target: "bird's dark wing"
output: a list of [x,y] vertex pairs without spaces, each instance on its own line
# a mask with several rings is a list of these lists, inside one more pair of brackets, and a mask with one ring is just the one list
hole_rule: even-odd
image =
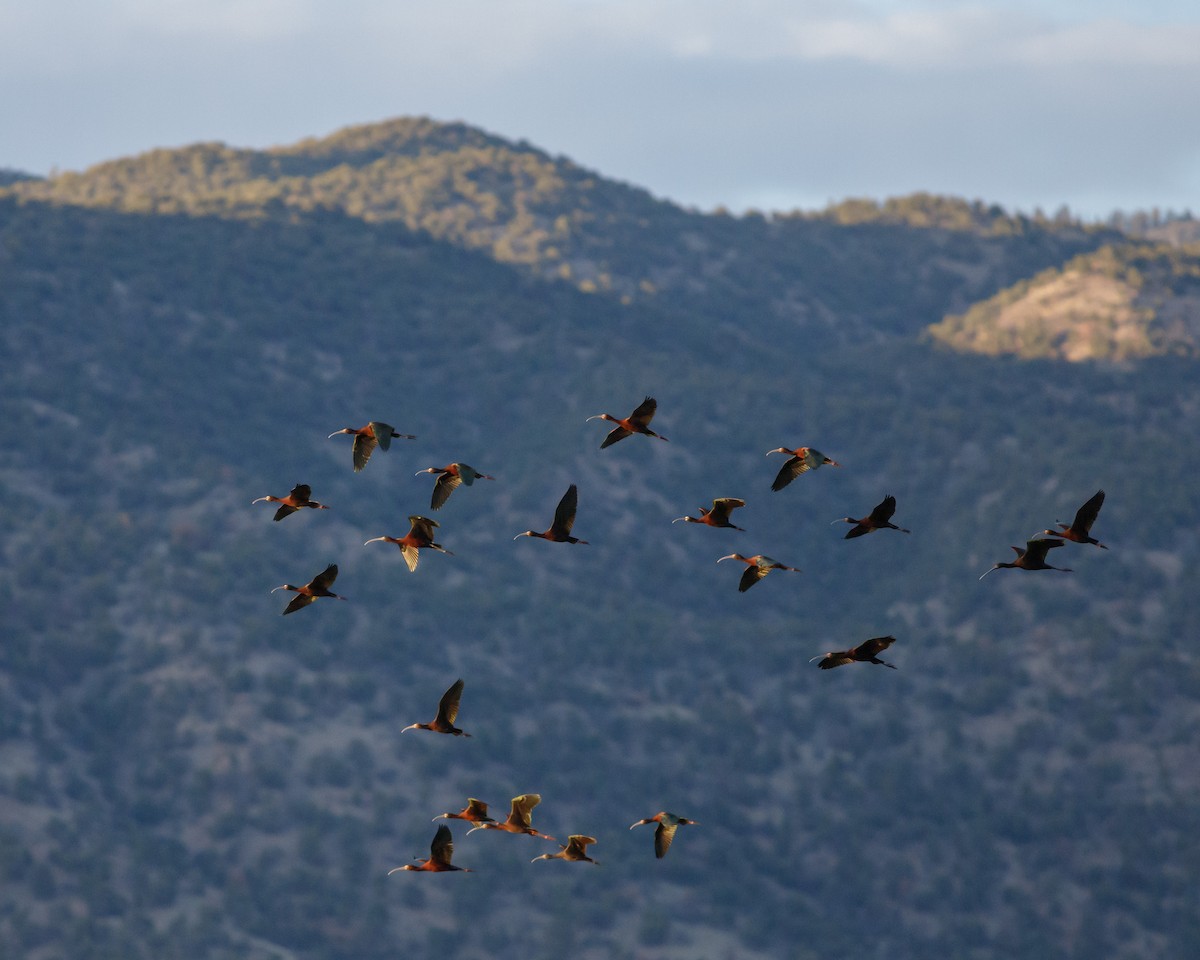
[[368,462],[378,443],[375,437],[359,433],[355,438],[352,452],[355,471],[361,471]]
[[801,457],[793,456],[783,464],[774,481],[771,490],[776,491],[781,490],[797,477],[811,468]]
[[643,426],[647,426],[653,418],[656,412],[657,404],[654,398],[647,396],[639,406],[632,412],[628,418],[630,422]]
[[875,507],[871,512],[869,519],[875,523],[882,524],[890,521],[896,509],[896,501],[895,497],[891,495],[887,495],[882,502]]
[[434,528],[438,528],[439,524],[431,519],[411,514],[409,518],[411,525],[409,536],[414,536],[432,544],[434,537]]
[[488,816],[488,804],[474,798],[468,798],[468,804],[466,811],[479,822],[496,822]]
[[871,532],[874,528],[859,522],[857,525],[847,532],[844,539],[848,539],[860,537]]
[[328,590],[338,575],[338,568],[336,564],[330,564],[325,570],[313,578],[309,585],[315,590]]
[[853,651],[828,652],[818,664],[819,669],[831,669],[836,667],[854,662]]
[[439,703],[438,710],[438,720],[445,721],[448,725],[453,725],[458,714],[461,697],[464,687],[464,681],[460,678],[445,692]]
[[620,426],[612,429],[601,444],[601,450],[631,435],[632,432]]
[[745,501],[737,498],[718,498],[713,500],[713,505],[710,513],[714,519],[724,522],[728,522],[731,514],[734,509],[740,508],[745,506]]
[[297,512],[297,508],[286,504],[284,504],[279,506],[274,516],[274,521],[278,521],[291,514]]
[[1090,530],[1104,502],[1105,494],[1103,490],[1099,490],[1095,495],[1079,508],[1072,523],[1070,528],[1073,532],[1086,535]]
[[587,856],[586,851],[587,846],[596,842],[596,838],[580,835],[570,835],[568,838],[568,843],[564,849],[568,854],[567,859],[576,858],[583,858]]
[[431,861],[448,865],[451,863],[454,849],[452,834],[447,825],[443,824],[438,827],[431,845]]
[[745,592],[767,575],[767,569],[756,564],[748,566],[741,576],[739,584],[739,592]]
[[380,447],[385,451],[389,449],[392,437],[398,435],[394,428],[389,424],[376,421],[371,421],[370,426]]
[[289,603],[283,612],[283,615],[288,615],[300,609],[314,601],[314,597],[302,594],[297,594]]
[[1023,553],[1024,557],[1035,563],[1040,562],[1044,562],[1049,549],[1063,546],[1064,541],[1060,540],[1046,539],[1034,539],[1027,542],[1026,549]]
[[672,843],[677,829],[677,825],[670,825],[659,822],[654,837],[656,857],[660,859],[664,857]]
[[438,477],[432,494],[431,505],[432,509],[436,510],[441,508],[455,489],[463,483],[463,477],[448,473],[443,473]]
[[851,652],[856,660],[870,660],[889,647],[897,639],[891,636],[871,638],[859,645]]
[[298,484],[292,488],[289,496],[299,502],[305,502],[310,500],[311,496],[311,487],[307,484]]
[[557,506],[552,529],[557,532],[566,535],[572,530],[577,510],[577,486],[572,484],[561,499]]

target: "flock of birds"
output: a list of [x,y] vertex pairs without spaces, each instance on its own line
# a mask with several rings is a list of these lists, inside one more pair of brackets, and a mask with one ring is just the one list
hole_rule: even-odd
[[[1105,498],[1102,489],[1080,507],[1070,525],[1056,520],[1057,530],[1045,529],[1017,548],[1015,561],[996,563],[978,579],[999,568],[1072,572],[1046,563],[1047,552],[1070,542],[1108,548],[1090,535]],[[542,797],[532,793],[513,797],[508,817],[500,823],[488,815],[488,804],[472,797],[461,811],[442,813],[433,820],[452,819],[472,823],[469,833],[480,830],[522,834],[557,842],[533,827],[530,816]],[[353,470],[362,471],[377,447],[387,451],[393,439],[417,439],[379,420],[358,428],[346,427],[328,436],[353,435]],[[379,536],[363,543],[388,542],[397,545],[410,571],[416,571],[423,548],[453,555],[435,541],[436,520],[412,514],[408,533],[401,537]],[[655,399],[648,396],[624,419],[606,413],[587,418],[604,420],[616,424],[601,443],[601,450],[635,434],[668,440],[648,427],[658,409]],[[812,447],[780,447],[766,453],[788,455],[770,487],[778,492],[807,471],[840,464]],[[551,525],[544,531],[527,530],[515,536],[584,545],[588,542],[572,535],[578,504],[578,490],[573,483],[558,502]],[[870,663],[898,669],[878,656],[897,640],[891,635],[870,638],[850,649],[823,653],[812,658],[822,670],[853,663]],[[441,509],[457,487],[495,478],[460,462],[419,471],[437,476],[430,503],[432,510]],[[321,598],[346,600],[330,589],[339,574],[337,564],[331,564],[304,585],[284,584],[273,589],[295,592],[282,614],[291,614]],[[413,723],[400,731],[423,730],[459,737],[471,735],[455,725],[465,684],[459,678],[441,697],[435,718],[429,723]],[[430,856],[388,871],[471,872],[452,863],[454,845],[450,828],[440,824],[431,843]],[[891,522],[897,508],[896,497],[887,494],[865,517],[843,517],[831,522],[852,524],[844,539],[854,539],[881,529],[912,532]],[[768,556],[734,553],[718,558],[745,563],[737,590],[747,591],[774,570],[801,572]],[[711,508],[700,507],[698,516],[684,516],[672,520],[743,531],[730,520],[733,511],[746,505],[742,498],[714,498]],[[696,824],[693,820],[664,811],[637,821],[629,829],[656,823],[654,843],[656,858],[665,857],[679,826]],[[264,496],[253,501],[279,504],[273,519],[277,522],[302,509],[324,510],[329,507],[312,499],[310,485],[297,483],[286,497]],[[555,859],[596,863],[586,852],[596,838],[576,833],[555,853],[544,853],[531,861]]]

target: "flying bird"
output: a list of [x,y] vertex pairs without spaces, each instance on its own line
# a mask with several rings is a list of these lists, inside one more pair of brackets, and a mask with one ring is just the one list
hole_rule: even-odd
[[470,487],[476,479],[495,480],[493,476],[480,473],[470,466],[462,463],[452,463],[442,468],[432,467],[417,472],[417,476],[426,473],[438,475],[434,488],[431,500],[431,508],[436,511],[442,507],[456,488],[464,484]]
[[780,563],[765,555],[756,555],[749,558],[738,553],[734,553],[718,559],[718,563],[724,560],[731,559],[738,560],[748,565],[741,577],[739,585],[739,592],[744,592],[748,590],[774,569],[801,572],[799,569]]
[[601,450],[635,433],[651,436],[666,441],[667,439],[649,429],[648,425],[656,413],[657,403],[654,398],[647,396],[639,406],[626,419],[618,418],[606,413],[587,418],[587,420],[600,419],[615,423],[616,427],[612,429],[601,444]]
[[595,838],[581,835],[569,835],[567,845],[562,845],[559,852],[551,854],[547,853],[534,858],[530,862],[536,862],[540,860],[562,859],[566,861],[584,861],[598,863],[586,854],[586,847],[597,842]]
[[[445,734],[470,737],[470,734],[454,726],[457,715],[464,686],[464,681],[460,678],[445,692],[439,702],[437,714],[434,720],[429,723],[414,723],[404,728],[400,732],[415,729],[423,729]],[[483,813],[487,814],[485,805]]]
[[526,794],[513,798],[511,802],[511,811],[505,822],[485,821],[478,822],[467,834],[479,830],[495,830],[517,834],[526,834],[551,841],[556,838],[540,833],[531,826],[531,812],[541,801],[541,796],[537,794]]
[[453,871],[474,872],[469,869],[452,865],[453,847],[453,841],[450,829],[444,824],[438,827],[430,849],[430,858],[423,860],[419,860],[417,865],[407,864],[393,868],[388,871],[388,876],[399,871],[413,871],[444,872]]
[[1074,572],[1069,568],[1060,568],[1049,565],[1045,561],[1047,553],[1051,549],[1064,546],[1064,541],[1060,539],[1047,539],[1040,538],[1028,540],[1025,548],[1012,546],[1018,557],[1014,562],[998,562],[977,579],[981,580],[993,570],[1004,568],[1017,568],[1025,570],[1056,570],[1062,572]]
[[657,858],[661,859],[665,856],[673,841],[677,828],[683,825],[697,825],[696,821],[680,817],[665,811],[661,811],[650,818],[641,819],[630,826],[630,830],[640,825],[657,824],[654,836],[655,853]]
[[352,451],[354,468],[356,472],[363,469],[377,446],[384,450],[389,449],[392,438],[417,439],[414,435],[397,433],[391,425],[377,421],[373,421],[361,428],[345,427],[330,434],[329,438],[342,434],[352,434],[355,438]]
[[897,669],[894,665],[880,659],[877,655],[888,648],[897,639],[892,636],[885,636],[870,639],[851,649],[843,651],[829,652],[810,659],[810,663],[816,660],[820,660],[819,669],[830,669],[854,662],[867,662]]
[[553,522],[550,528],[542,533],[528,530],[512,538],[516,540],[523,536],[541,538],[557,542],[577,543],[587,545],[587,541],[571,536],[577,510],[577,486],[572,483],[557,505]]
[[671,523],[683,521],[690,523],[704,524],[713,527],[722,527],[735,529],[744,532],[744,529],[733,524],[730,520],[730,515],[733,510],[745,506],[745,501],[737,498],[715,498],[712,503],[712,507],[707,509],[703,507],[699,508],[700,517],[685,516],[674,519]]
[[363,544],[382,541],[397,544],[411,573],[416,571],[419,561],[419,549],[433,549],[452,556],[453,554],[434,541],[434,528],[440,527],[436,521],[416,515],[409,515],[410,530],[405,536],[398,538],[383,536],[370,539]]
[[1039,534],[1083,544],[1093,544],[1103,549],[1108,549],[1105,545],[1090,536],[1090,531],[1104,502],[1105,492],[1101,489],[1079,508],[1070,526],[1059,521],[1055,521],[1061,530],[1044,530]]
[[328,589],[335,580],[338,574],[338,568],[336,564],[331,564],[304,586],[297,586],[286,583],[273,589],[272,593],[282,589],[296,592],[297,596],[292,599],[284,610],[283,615],[290,614],[313,602],[320,597],[324,597],[344,600],[348,598],[333,593]]
[[771,487],[773,491],[781,490],[797,477],[810,470],[814,470],[824,465],[837,466],[841,465],[814,448],[802,447],[791,449],[781,446],[766,452],[768,456],[775,453],[782,453],[791,456],[780,469]]
[[840,522],[845,522],[857,525],[845,535],[844,540],[859,537],[878,529],[887,528],[897,530],[906,534],[912,532],[890,522],[896,508],[895,496],[887,495],[882,502],[875,507],[867,517],[857,518],[845,517],[832,521],[831,525]]
[[474,798],[468,798],[467,806],[457,813],[447,812],[439,815],[432,819],[458,819],[476,823],[492,823],[496,821],[488,815],[488,804]]
[[286,497],[281,498],[268,495],[253,500],[252,504],[260,502],[272,502],[280,504],[274,516],[274,521],[278,521],[302,508],[308,508],[325,510],[330,508],[311,499],[311,487],[307,484],[296,484]]

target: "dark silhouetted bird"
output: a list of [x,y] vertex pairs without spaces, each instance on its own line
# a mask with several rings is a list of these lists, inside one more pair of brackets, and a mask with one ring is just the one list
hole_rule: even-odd
[[1079,508],[1070,526],[1059,521],[1055,521],[1061,530],[1042,530],[1041,534],[1083,544],[1093,544],[1103,549],[1108,549],[1105,545],[1090,536],[1090,531],[1105,500],[1105,492],[1101,489]]
[[631,825],[630,830],[638,826],[656,823],[657,827],[654,836],[655,853],[657,858],[663,858],[672,844],[677,828],[683,825],[697,825],[696,821],[680,817],[665,811],[661,811],[652,817],[640,820]]
[[559,852],[551,854],[544,854],[534,858],[530,862],[541,860],[562,859],[568,861],[584,861],[598,863],[586,854],[586,847],[597,842],[595,838],[581,835],[569,835],[567,845],[562,845]]
[[572,484],[561,499],[557,506],[553,522],[550,528],[542,533],[528,530],[512,538],[516,540],[523,536],[541,538],[557,542],[577,543],[586,545],[588,542],[572,536],[571,531],[575,521],[578,497],[576,485]]
[[587,418],[588,420],[601,419],[617,424],[607,435],[601,445],[603,449],[635,433],[656,437],[664,441],[668,439],[649,429],[648,425],[656,413],[657,404],[654,398],[647,396],[639,406],[627,418],[621,419],[606,413]]
[[772,485],[773,492],[781,490],[797,477],[810,470],[814,470],[824,465],[841,466],[837,462],[826,456],[822,452],[810,447],[803,447],[791,449],[782,446],[766,452],[768,456],[775,453],[782,453],[791,456],[780,469]]
[[488,815],[488,804],[474,798],[468,798],[467,806],[457,813],[447,812],[439,815],[432,819],[458,819],[475,823],[492,823],[496,821]]
[[461,697],[464,687],[464,681],[460,678],[444,693],[439,703],[436,717],[431,723],[414,723],[404,728],[400,732],[415,729],[423,729],[445,734],[470,737],[470,734],[454,726],[459,709]]
[[733,510],[745,506],[745,501],[737,498],[718,498],[713,500],[711,508],[699,507],[700,517],[685,516],[674,519],[672,523],[681,521],[707,525],[713,527],[720,527],[736,529],[744,532],[743,528],[734,525],[730,520],[730,515]]
[[376,537],[364,542],[364,546],[372,542],[389,542],[398,546],[410,572],[415,572],[419,562],[419,550],[424,549],[434,549],[449,555],[454,555],[433,540],[433,529],[440,527],[436,521],[416,515],[410,515],[409,519],[411,526],[410,531],[405,536],[398,538],[387,536]]
[[297,586],[286,583],[273,589],[272,593],[282,589],[296,592],[297,596],[292,599],[284,610],[283,615],[292,613],[322,597],[343,600],[348,599],[343,596],[330,592],[329,587],[335,581],[338,574],[338,568],[336,564],[330,564],[326,569],[316,576],[304,586]]
[[743,556],[738,552],[718,559],[718,563],[724,560],[731,559],[738,560],[748,565],[741,577],[739,585],[739,592],[745,592],[766,576],[773,569],[802,572],[797,568],[782,564],[765,555],[757,555],[750,557]]
[[1025,549],[1013,545],[1012,549],[1017,553],[1017,560],[1013,562],[999,562],[979,577],[979,581],[994,570],[1004,568],[1017,568],[1025,570],[1057,570],[1061,572],[1074,572],[1068,568],[1060,568],[1049,565],[1045,562],[1046,555],[1050,549],[1064,546],[1064,541],[1059,539],[1032,539],[1027,541]]
[[882,502],[875,507],[868,516],[861,518],[844,517],[834,521],[831,525],[840,522],[845,522],[856,525],[843,538],[848,539],[859,537],[879,529],[887,528],[897,530],[906,534],[912,532],[890,522],[896,508],[895,496],[887,495]]
[[866,662],[886,666],[893,669],[898,669],[893,665],[880,659],[877,655],[888,648],[897,638],[890,636],[871,638],[851,650],[831,652],[812,658],[809,662],[820,659],[819,668],[824,669],[829,669],[854,662]]
[[426,860],[418,860],[418,864],[408,864],[396,867],[388,871],[388,876],[399,871],[412,871],[445,872],[454,871],[473,872],[468,868],[454,866],[451,862],[453,854],[453,841],[450,829],[445,825],[440,825],[431,844],[430,853],[430,858]]
[[274,521],[278,521],[302,508],[330,509],[326,506],[311,499],[311,487],[306,484],[296,484],[285,498],[280,498],[269,495],[255,499],[251,503],[266,502],[272,502],[280,504],[274,516]]
[[354,468],[356,472],[363,469],[377,446],[384,450],[388,449],[393,438],[416,439],[415,435],[399,434],[391,425],[377,421],[373,421],[360,428],[347,427],[330,434],[330,438],[342,434],[349,434],[355,437],[352,451]]
[[442,507],[456,488],[464,484],[468,486],[472,485],[476,479],[495,480],[493,476],[480,473],[470,466],[462,463],[452,463],[442,468],[432,467],[419,471],[416,475],[427,473],[438,475],[434,488],[431,500],[431,508],[436,511]]

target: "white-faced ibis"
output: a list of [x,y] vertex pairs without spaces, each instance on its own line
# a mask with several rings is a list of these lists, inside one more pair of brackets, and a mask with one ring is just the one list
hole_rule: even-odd
[[534,858],[530,862],[536,862],[540,860],[562,859],[568,861],[585,861],[595,863],[599,862],[586,855],[586,850],[588,846],[597,842],[595,838],[581,835],[569,835],[567,845],[562,845],[559,852],[551,854],[544,854]]
[[494,821],[477,823],[468,833],[478,830],[494,830],[518,834],[526,834],[551,841],[556,839],[539,832],[531,826],[531,811],[542,801],[539,794],[527,794],[512,798],[510,815],[504,822],[498,823]]
[[416,439],[415,435],[399,434],[391,425],[377,421],[373,421],[360,428],[347,427],[330,434],[330,438],[342,434],[349,434],[355,437],[352,450],[354,468],[356,472],[363,469],[377,446],[385,450],[389,449],[392,438]]
[[1013,562],[999,562],[979,577],[980,580],[994,570],[1004,568],[1018,568],[1024,570],[1056,570],[1062,572],[1074,572],[1069,568],[1060,568],[1049,565],[1045,561],[1046,555],[1050,549],[1064,546],[1064,541],[1060,539],[1046,539],[1038,538],[1027,541],[1025,548],[1011,546],[1017,555],[1017,560]]
[[514,540],[524,536],[546,539],[552,541],[585,544],[589,542],[571,536],[571,531],[576,517],[578,496],[576,484],[572,484],[561,499],[556,508],[554,520],[550,528],[542,533],[529,530],[517,535]]
[[700,517],[686,516],[674,519],[672,523],[681,521],[708,525],[712,527],[732,528],[744,532],[743,528],[734,525],[730,520],[730,515],[733,510],[745,506],[745,501],[737,498],[717,498],[713,500],[711,508],[699,507]]
[[1060,530],[1042,530],[1041,534],[1083,544],[1093,544],[1103,549],[1108,549],[1105,545],[1090,536],[1090,530],[1104,502],[1105,492],[1100,490],[1078,509],[1072,523],[1068,525],[1056,520]]
[[415,723],[403,728],[400,732],[415,729],[423,729],[445,734],[470,737],[470,734],[454,726],[459,709],[461,697],[464,687],[464,681],[460,678],[444,693],[439,703],[436,717],[431,723]]
[[841,465],[814,448],[806,447],[791,449],[782,446],[766,452],[768,456],[775,453],[789,454],[790,459],[785,462],[778,473],[771,487],[773,491],[781,490],[797,477],[810,470],[814,470],[824,465],[839,466]]
[[656,823],[657,827],[654,836],[654,840],[656,857],[660,859],[664,857],[671,845],[678,827],[684,825],[696,825],[696,821],[680,817],[665,811],[661,811],[652,817],[640,820],[631,825],[630,830],[638,826]]
[[431,509],[436,510],[441,508],[455,489],[462,484],[469,486],[477,479],[494,480],[493,476],[482,474],[467,464],[459,463],[453,463],[441,468],[431,467],[417,472],[417,476],[423,473],[439,475],[434,487],[431,502]]
[[875,507],[868,516],[861,518],[844,517],[834,521],[831,525],[840,522],[845,522],[857,525],[845,535],[845,539],[855,538],[883,528],[895,529],[906,534],[912,532],[890,522],[896,508],[895,496],[887,495],[882,502]]
[[396,867],[388,871],[388,876],[399,871],[412,871],[445,872],[454,871],[473,872],[468,868],[454,866],[451,862],[453,854],[453,841],[450,829],[445,825],[440,825],[431,844],[430,853],[430,858],[426,860],[418,860],[418,864],[408,864]]
[[336,564],[330,564],[326,569],[313,578],[310,582],[303,586],[297,586],[286,583],[273,589],[272,593],[280,589],[296,592],[297,596],[292,599],[284,610],[283,615],[292,613],[322,597],[346,600],[347,598],[333,593],[328,589],[335,580],[338,574],[338,568]]
[[587,418],[588,420],[601,419],[617,424],[609,433],[601,444],[601,450],[635,433],[656,437],[664,441],[668,439],[649,429],[648,425],[656,413],[657,404],[654,398],[647,396],[639,406],[627,418],[621,419],[606,413]]
[[410,571],[416,571],[419,561],[419,549],[434,549],[449,555],[454,555],[433,540],[433,530],[440,526],[436,521],[416,515],[410,515],[409,519],[411,526],[410,531],[405,536],[398,538],[387,536],[376,537],[364,542],[364,545],[381,541],[397,544]]
[[890,636],[871,638],[850,650],[830,652],[812,658],[809,662],[820,659],[819,668],[824,669],[829,669],[854,662],[867,662],[897,669],[894,665],[879,659],[877,655],[888,648],[897,638]]
[[750,557],[743,556],[738,552],[718,559],[718,563],[724,560],[731,559],[738,560],[748,565],[741,577],[739,585],[739,592],[745,592],[766,576],[772,570],[777,569],[797,572],[801,572],[799,569],[780,563],[765,555],[757,555]]
[[330,509],[326,506],[311,499],[311,487],[307,484],[296,484],[285,498],[280,498],[269,495],[252,500],[252,504],[260,502],[272,502],[280,504],[274,516],[274,521],[278,521],[302,508]]
[[468,798],[467,806],[457,813],[447,812],[437,816],[432,820],[443,819],[458,819],[476,823],[492,823],[496,821],[488,815],[488,804],[474,798]]

